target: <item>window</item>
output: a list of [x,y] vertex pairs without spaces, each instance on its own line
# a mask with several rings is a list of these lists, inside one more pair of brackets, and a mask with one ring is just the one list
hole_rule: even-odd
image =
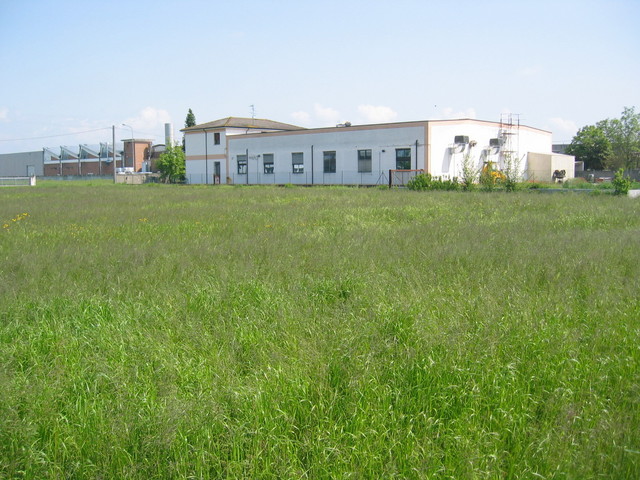
[[336,151],[324,151],[323,154],[323,160],[324,166],[323,173],[336,173]]
[[214,135],[214,143],[215,145],[219,145],[220,143],[220,134],[219,132],[215,132]]
[[304,159],[303,154],[302,152],[298,152],[296,153],[292,153],[292,172],[295,174],[299,174],[304,173]]
[[264,154],[263,156],[264,172],[266,174],[273,174],[274,172],[274,155],[272,154]]
[[407,170],[411,169],[411,148],[400,148],[396,150],[396,169],[403,170]]
[[247,174],[247,157],[246,153],[241,155],[237,155],[237,173],[240,174]]
[[366,149],[364,150],[358,150],[358,173],[368,173],[372,172],[372,149]]

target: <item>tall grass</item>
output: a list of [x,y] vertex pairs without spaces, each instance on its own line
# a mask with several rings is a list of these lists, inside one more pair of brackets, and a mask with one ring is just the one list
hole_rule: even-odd
[[342,188],[196,187],[96,185],[67,188],[55,184],[0,192],[0,231],[0,478],[640,478],[640,279],[640,203],[624,198],[577,195],[423,193]]

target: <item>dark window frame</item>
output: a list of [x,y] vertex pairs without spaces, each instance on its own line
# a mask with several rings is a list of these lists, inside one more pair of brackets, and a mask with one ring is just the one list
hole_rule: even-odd
[[292,152],[292,174],[304,174],[304,152]]
[[411,170],[412,157],[411,148],[396,148],[396,170]]
[[[372,149],[360,149],[357,154],[358,156],[358,173],[372,173]],[[368,164],[368,169],[366,168]]]
[[237,164],[237,173],[240,175],[246,175],[248,172],[248,159],[246,154],[240,154],[236,156]]
[[336,151],[323,151],[323,173],[336,173]]
[[[264,174],[274,174],[274,154],[263,154],[263,168]],[[270,161],[266,161],[269,157]]]

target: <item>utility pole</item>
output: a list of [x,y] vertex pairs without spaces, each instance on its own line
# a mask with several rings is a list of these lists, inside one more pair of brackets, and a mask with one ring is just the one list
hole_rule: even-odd
[[[113,147],[112,154],[113,174],[114,184],[117,183],[116,176],[116,163],[115,142],[115,125],[113,125],[112,128],[112,137]],[[108,147],[107,145],[107,149],[108,151]]]

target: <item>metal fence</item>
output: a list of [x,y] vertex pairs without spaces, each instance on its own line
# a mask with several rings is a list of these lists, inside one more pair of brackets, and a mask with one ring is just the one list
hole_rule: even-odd
[[[574,176],[581,178],[590,179],[592,178],[596,180],[605,178],[606,179],[612,179],[617,171],[609,170],[589,170],[587,171],[576,171]],[[625,170],[624,174],[628,177],[635,181],[640,181],[640,169],[631,169],[629,170]]]
[[229,183],[237,185],[285,185],[289,184],[296,185],[388,185],[389,181],[388,172],[381,171],[373,172],[340,171],[335,173],[311,172],[298,173],[286,172],[279,172],[268,174],[260,172],[250,172],[246,174],[231,173],[228,181],[224,178],[218,179],[211,174],[207,177],[203,174],[190,174],[186,176],[187,183],[194,184],[212,184],[219,183],[224,184]]
[[71,181],[78,180],[94,180],[98,179],[107,180],[113,180],[113,174],[109,175],[67,175],[45,176],[38,177],[43,180]]
[[36,186],[36,176],[7,176],[5,177],[0,177],[0,187],[9,186]]

